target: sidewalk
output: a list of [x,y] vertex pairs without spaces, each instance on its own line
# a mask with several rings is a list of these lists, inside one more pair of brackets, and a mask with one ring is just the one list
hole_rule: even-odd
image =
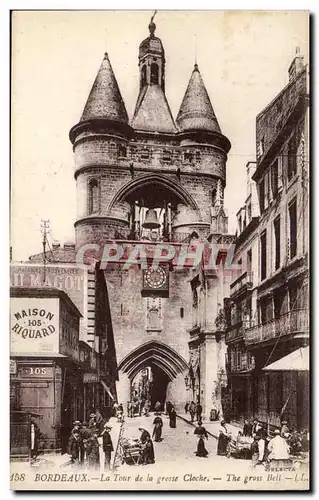
[[[214,437],[218,439],[219,433],[220,421],[211,421],[203,419],[203,425],[206,429],[208,433],[209,434]],[[195,427],[197,426],[197,420],[194,420],[194,422],[191,422],[191,418],[189,414],[181,413],[176,416]],[[238,432],[243,429],[242,428],[236,425],[235,425],[227,423],[226,424],[227,429],[231,432],[232,436],[237,436]]]
[[[61,465],[62,466],[70,460],[70,456],[66,453],[62,455],[56,452],[50,452],[41,454],[38,455],[36,463],[31,466],[35,468],[42,467],[61,469]],[[117,418],[112,416],[108,422],[107,422],[110,427],[112,427],[110,433],[113,444],[114,451],[111,457],[111,469],[113,466],[121,428],[121,423],[117,422]],[[100,450],[100,468],[102,473],[104,470],[104,452],[101,446]],[[29,462],[29,458],[19,459],[21,460],[13,458],[12,462]]]

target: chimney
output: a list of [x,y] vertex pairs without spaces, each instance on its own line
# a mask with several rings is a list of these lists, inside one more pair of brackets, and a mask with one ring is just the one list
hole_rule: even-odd
[[304,67],[304,57],[300,55],[300,47],[296,47],[296,54],[288,70],[289,76],[289,82],[291,82],[296,76]]
[[58,241],[54,241],[52,244],[52,249],[55,250],[59,249],[60,247],[60,243]]

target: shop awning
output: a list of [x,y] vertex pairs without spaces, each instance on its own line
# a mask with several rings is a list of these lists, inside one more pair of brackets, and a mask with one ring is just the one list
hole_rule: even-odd
[[302,347],[278,360],[263,368],[263,370],[272,371],[309,371],[309,346],[306,347]]
[[114,399],[114,397],[113,397],[109,388],[102,379],[101,381],[100,381],[104,389],[110,397],[113,401]]

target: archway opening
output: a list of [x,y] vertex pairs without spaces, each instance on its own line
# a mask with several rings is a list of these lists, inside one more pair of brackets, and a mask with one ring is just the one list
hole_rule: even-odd
[[131,381],[131,401],[136,402],[140,401],[145,402],[147,399],[150,403],[150,409],[153,411],[157,402],[161,403],[161,410],[164,410],[165,403],[167,396],[167,389],[170,378],[162,369],[154,364],[150,364],[138,372]]
[[153,340],[141,345],[129,353],[119,364],[119,371],[126,375],[131,387],[131,395],[128,394],[129,390],[128,384],[124,398],[132,396],[132,389],[138,393],[133,392],[134,398],[146,391],[141,389],[146,386],[146,379],[143,383],[142,378],[147,376],[149,383],[148,396],[152,410],[158,400],[163,411],[165,402],[168,396],[174,400],[176,404],[184,405],[186,396],[183,392],[185,385],[183,377],[189,368],[183,357],[171,347],[157,340]]

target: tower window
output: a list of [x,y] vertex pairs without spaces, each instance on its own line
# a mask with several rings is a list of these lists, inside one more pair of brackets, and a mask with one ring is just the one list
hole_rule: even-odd
[[91,214],[98,212],[99,208],[99,189],[98,182],[96,179],[92,179],[89,183],[89,210],[88,210],[90,215]]
[[151,84],[158,84],[159,82],[159,68],[157,64],[156,63],[152,63],[151,66]]
[[182,306],[180,309],[180,317],[183,318],[184,318],[184,309]]
[[127,156],[127,148],[125,146],[121,145],[119,145],[118,150],[118,156],[121,158],[126,158]]
[[143,87],[146,83],[146,67],[145,64],[142,68],[141,75],[141,87]]
[[193,162],[193,158],[194,158],[193,152],[185,152],[184,154],[184,158],[185,162],[191,163]]

